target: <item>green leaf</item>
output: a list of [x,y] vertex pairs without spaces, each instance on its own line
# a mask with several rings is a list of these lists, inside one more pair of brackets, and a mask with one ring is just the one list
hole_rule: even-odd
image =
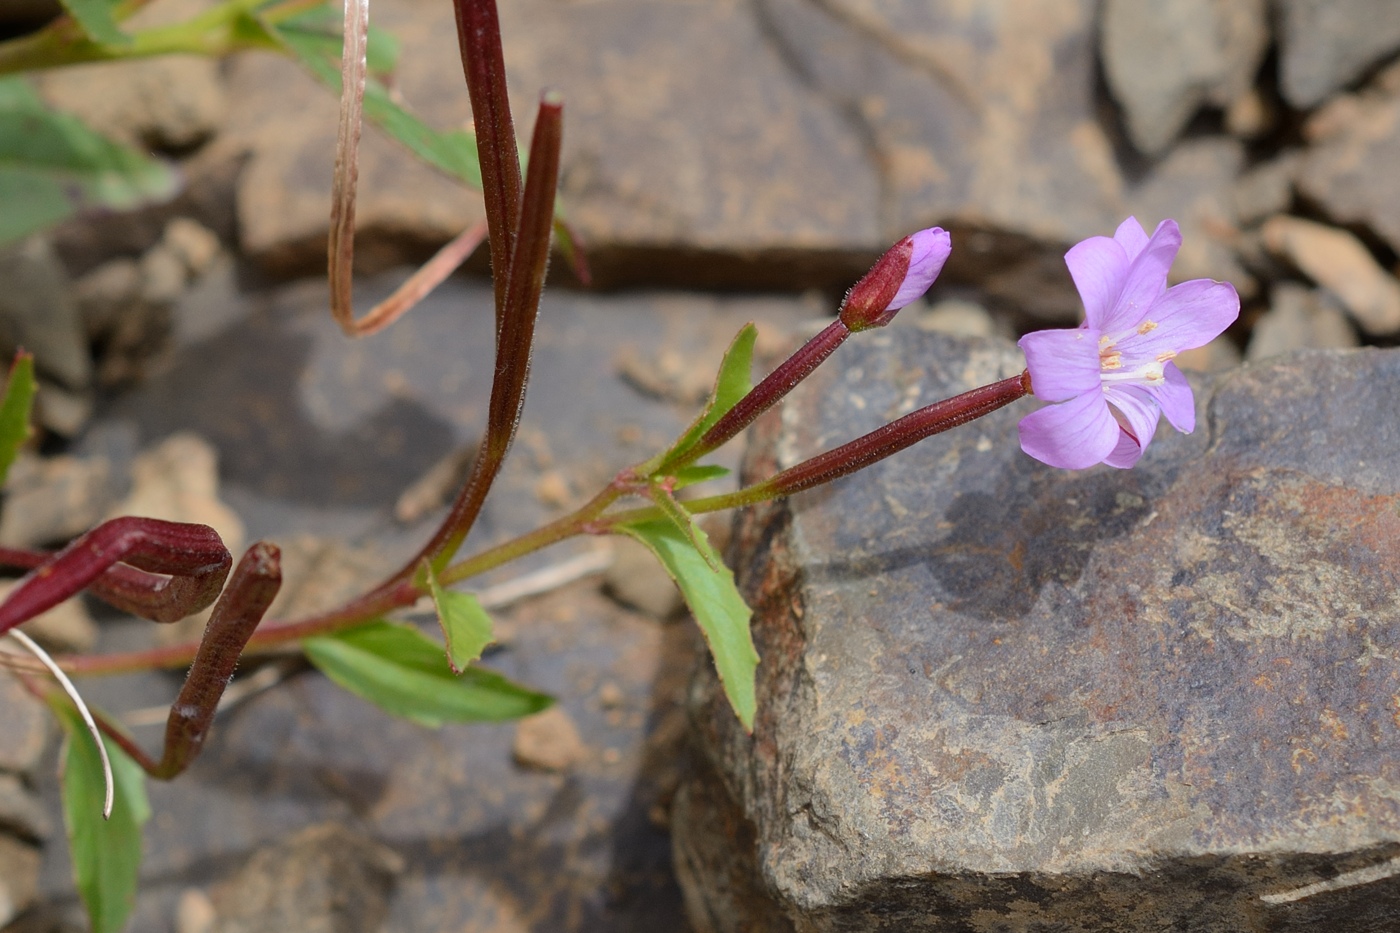
[[751,388],[752,356],[757,333],[754,324],[748,323],[738,333],[729,346],[721,363],[714,390],[705,408],[677,442],[651,465],[663,471],[666,463],[684,455],[697,444],[701,437],[746,395]]
[[126,209],[171,197],[178,188],[178,177],[168,166],[96,134],[73,116],[50,111],[21,77],[0,78],[0,206],[0,246],[57,223],[78,210],[95,207]]
[[[375,77],[366,80],[364,115],[423,160],[443,172],[479,189],[481,177],[474,136],[461,130],[437,131],[392,99],[389,90]],[[337,15],[332,12],[333,23],[326,23],[326,8],[322,7],[277,25],[268,27],[270,33],[278,38],[289,52],[323,84],[336,93],[340,94],[340,58],[342,42]],[[372,75],[389,69],[382,67],[392,63],[392,42],[372,28],[369,39],[368,62]],[[380,51],[376,52],[376,35],[380,35],[378,47]]]
[[448,664],[453,672],[459,674],[467,670],[469,665],[480,657],[484,648],[494,640],[492,621],[473,594],[443,589],[439,584],[430,562],[424,560],[426,577],[446,642]]
[[499,721],[517,718],[538,712],[552,704],[552,698],[523,687],[494,672],[477,667],[468,668],[462,675],[455,675],[447,663],[443,647],[412,627],[381,621],[333,635],[308,638],[301,645],[311,663],[341,687],[394,714],[433,728],[445,722]]
[[94,42],[109,45],[127,45],[131,43],[131,38],[119,29],[115,15],[117,0],[61,0],[63,6],[78,24],[86,36]]
[[658,483],[652,483],[649,489],[649,495],[653,502],[676,529],[689,540],[691,544],[712,571],[717,571],[723,566],[713,548],[709,545],[707,536],[695,521],[693,517],[665,487]]
[[[619,530],[635,538],[652,550],[679,586],[707,641],[727,697],[745,729],[751,731],[756,708],[755,679],[759,657],[753,644],[749,626],[751,612],[736,588],[731,571],[721,563],[702,532],[696,527],[697,536],[684,535],[671,521],[661,519],[621,526]],[[698,537],[700,549],[694,543]]]
[[30,417],[36,388],[32,355],[24,352],[18,352],[11,368],[4,396],[0,403],[0,486],[3,482],[21,447],[31,434]]
[[120,933],[133,909],[142,852],[142,826],[152,815],[144,788],[145,773],[116,743],[103,736],[114,776],[115,796],[111,819],[102,820],[105,789],[99,753],[78,713],[67,698],[56,694],[48,701],[67,733],[62,772],[62,796],[75,882],[88,913],[93,933]]
[[678,490],[692,485],[696,485],[710,480],[724,477],[730,473],[729,469],[719,465],[702,465],[698,464],[684,467],[669,474],[674,480],[673,489]]

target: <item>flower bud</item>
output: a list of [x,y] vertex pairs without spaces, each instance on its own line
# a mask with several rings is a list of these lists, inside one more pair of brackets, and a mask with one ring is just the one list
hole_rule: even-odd
[[900,309],[922,296],[938,276],[951,251],[950,235],[940,228],[934,227],[906,236],[891,247],[848,293],[839,312],[842,323],[853,332],[886,325]]

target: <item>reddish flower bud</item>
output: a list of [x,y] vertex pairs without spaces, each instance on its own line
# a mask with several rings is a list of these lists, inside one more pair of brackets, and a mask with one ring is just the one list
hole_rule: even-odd
[[937,277],[951,252],[950,234],[936,227],[923,230],[901,239],[880,258],[875,265],[848,293],[840,309],[840,320],[852,332],[886,325],[900,309],[922,296]]

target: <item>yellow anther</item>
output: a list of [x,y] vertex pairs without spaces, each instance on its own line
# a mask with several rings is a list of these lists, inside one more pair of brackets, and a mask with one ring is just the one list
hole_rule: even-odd
[[1141,335],[1144,335],[1157,328],[1158,324],[1155,322],[1146,320],[1137,328],[1137,332]]
[[1105,370],[1115,370],[1121,368],[1122,364],[1121,359],[1121,353],[1115,352],[1101,355],[1101,367]]
[[1156,360],[1161,363],[1165,363],[1170,361],[1177,357],[1177,351],[1169,350],[1156,355]]

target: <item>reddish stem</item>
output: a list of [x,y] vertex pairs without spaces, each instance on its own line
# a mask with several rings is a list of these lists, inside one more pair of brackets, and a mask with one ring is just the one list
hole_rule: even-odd
[[507,273],[514,255],[520,223],[521,173],[513,123],[509,103],[498,13],[495,0],[453,0],[462,62],[473,115],[493,263],[497,329],[501,328],[506,315]]
[[785,396],[833,353],[852,333],[840,319],[834,321],[808,341],[761,381],[703,435],[698,443],[674,462],[662,465],[661,470],[678,469],[724,445]]

